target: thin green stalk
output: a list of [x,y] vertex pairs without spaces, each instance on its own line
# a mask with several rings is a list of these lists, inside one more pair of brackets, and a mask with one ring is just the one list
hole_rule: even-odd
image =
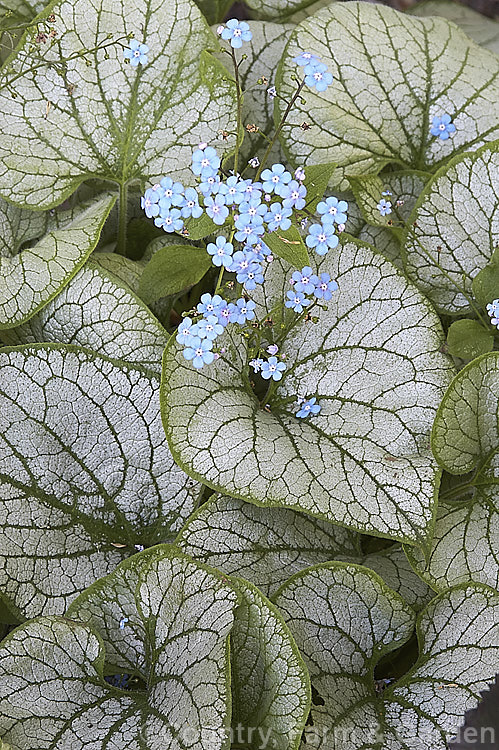
[[283,127],[295,101],[299,96],[305,84],[305,79],[299,85],[295,93],[289,102],[286,109],[265,153],[254,180],[258,181],[269,156],[273,146],[277,139]]
[[239,73],[239,68],[234,49],[231,47],[231,55],[233,62],[235,76],[237,103],[237,128],[236,143],[234,157],[234,173],[237,174],[238,166],[239,149],[241,144],[240,136],[242,128],[242,107],[243,99]]
[[128,183],[124,182],[120,184],[119,202],[118,213],[119,211],[118,222],[118,234],[116,250],[117,253],[126,257],[127,233],[127,209],[128,187]]

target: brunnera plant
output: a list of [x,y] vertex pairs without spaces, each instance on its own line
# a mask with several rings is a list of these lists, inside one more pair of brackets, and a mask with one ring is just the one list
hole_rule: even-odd
[[[0,741],[12,750],[170,748],[177,750],[293,750],[330,747],[408,750],[418,744],[443,750],[496,673],[499,654],[496,472],[499,297],[498,56],[422,5],[414,16],[362,2],[249,1],[253,21],[227,20],[228,3],[60,0],[43,5],[17,2],[1,11],[0,276],[0,486],[1,558]],[[464,15],[456,18],[493,47],[492,28]]]

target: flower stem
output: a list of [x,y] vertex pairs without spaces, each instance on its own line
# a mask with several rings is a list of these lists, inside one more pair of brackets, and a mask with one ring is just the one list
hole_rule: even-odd
[[239,149],[242,142],[241,134],[242,128],[242,107],[243,99],[239,73],[239,66],[236,57],[235,50],[231,47],[231,55],[233,62],[236,87],[237,105],[237,126],[236,143],[234,157],[234,173],[237,174],[238,166]]
[[295,101],[299,96],[305,84],[305,79],[298,86],[297,90],[289,102],[273,137],[270,142],[264,155],[255,178],[255,183],[259,179],[273,146],[277,139],[283,127]]
[[117,253],[126,257],[127,233],[127,210],[128,188],[127,182],[120,183],[119,203],[118,210],[119,214],[118,219],[118,233],[116,249],[116,253]]

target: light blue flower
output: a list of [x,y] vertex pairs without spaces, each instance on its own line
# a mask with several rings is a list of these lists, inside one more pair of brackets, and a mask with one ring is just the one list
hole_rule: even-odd
[[326,254],[330,248],[335,248],[338,244],[338,238],[334,231],[334,224],[313,224],[310,228],[309,233],[306,238],[306,243],[309,248],[315,248],[316,252],[321,256]]
[[212,219],[214,223],[220,226],[224,224],[229,214],[229,210],[225,204],[225,197],[219,193],[214,196],[205,197],[204,204],[207,215]]
[[192,159],[192,170],[194,174],[204,177],[215,176],[220,166],[220,159],[213,147],[207,147],[203,149],[197,149],[193,152]]
[[149,48],[146,44],[142,44],[132,38],[129,45],[129,49],[125,49],[123,53],[125,59],[129,59],[132,66],[137,67],[139,64],[146,65],[148,61],[147,53],[149,52]]
[[319,93],[325,91],[329,85],[331,85],[333,78],[332,74],[327,70],[327,66],[322,63],[309,70],[305,69],[306,74],[305,79],[306,85],[316,89]]
[[221,193],[225,196],[226,204],[230,205],[234,204],[238,205],[246,198],[246,184],[239,176],[233,175],[227,179],[225,183],[221,183],[219,191]]
[[442,115],[433,117],[432,126],[430,130],[431,135],[439,137],[442,140],[447,140],[450,136],[456,129],[455,125],[451,121],[451,116],[447,114]]
[[230,319],[230,323],[236,323],[243,325],[249,320],[253,320],[255,317],[255,302],[252,300],[246,300],[241,298],[236,301],[236,304]]
[[286,368],[286,364],[283,362],[278,362],[277,357],[271,357],[266,361],[262,362],[261,367],[261,375],[263,379],[267,380],[272,378],[275,381],[279,381],[282,377],[282,373]]
[[284,199],[283,202],[283,206],[287,208],[295,208],[296,210],[300,210],[304,208],[306,203],[305,199],[307,194],[307,190],[305,186],[301,184],[296,180],[291,180],[282,191],[281,195]]
[[386,201],[383,197],[377,205],[377,209],[379,210],[381,216],[383,217],[392,213],[391,207],[392,205],[390,201]]
[[255,254],[257,258],[258,262],[262,262],[266,258],[271,257],[271,250],[261,239],[251,248]]
[[311,415],[315,415],[319,413],[321,409],[320,405],[316,403],[316,397],[306,400],[302,402],[299,410],[295,415],[300,418],[305,418]]
[[332,196],[323,201],[319,202],[317,209],[318,213],[322,216],[321,220],[323,224],[329,223],[344,224],[347,220],[348,203],[345,201],[339,201],[336,197]]
[[214,354],[211,350],[213,345],[213,342],[207,338],[202,339],[198,337],[194,337],[189,346],[183,351],[183,355],[186,360],[191,361],[195,368],[199,369],[203,367],[204,364],[211,364],[214,359]]
[[233,245],[223,236],[216,237],[215,243],[209,243],[207,247],[207,251],[212,257],[213,266],[221,267],[222,265],[226,268],[231,267],[232,261]]
[[287,293],[288,301],[284,302],[286,307],[292,309],[297,313],[303,312],[304,307],[307,307],[312,302],[307,298],[306,298],[303,292],[289,291]]
[[141,199],[141,208],[145,211],[147,218],[153,218],[158,216],[160,209],[158,204],[160,196],[159,190],[154,188],[150,188],[145,191],[145,195]]
[[206,338],[212,341],[223,332],[223,326],[219,322],[217,315],[210,315],[198,321],[197,328],[198,337],[202,339]]
[[313,271],[311,267],[306,266],[300,271],[295,271],[292,275],[292,279],[294,290],[298,292],[302,292],[306,294],[310,294],[314,291],[315,287],[319,280],[317,275],[313,274]]
[[128,617],[122,617],[119,622],[119,628],[122,630],[124,630],[126,623],[130,622]]
[[273,165],[271,169],[265,169],[262,174],[263,184],[262,182],[263,191],[269,194],[275,193],[280,196],[282,196],[283,188],[291,181],[292,177],[290,173],[286,171],[284,165],[278,163]]
[[161,213],[154,221],[155,225],[162,228],[167,233],[179,232],[183,229],[184,225],[180,210],[176,208],[172,208],[165,211],[161,211]]
[[258,372],[262,369],[263,359],[259,358],[256,358],[252,360],[249,363],[250,366],[253,367],[254,372]]
[[315,288],[313,292],[315,297],[319,299],[324,299],[326,302],[332,298],[332,293],[338,289],[338,285],[336,281],[332,280],[329,274],[325,273],[321,273],[315,284]]
[[230,321],[232,316],[235,309],[234,303],[230,302],[230,303],[223,300],[222,304],[219,308],[217,313],[218,317],[218,322],[225,328]]
[[226,24],[221,33],[222,40],[230,41],[232,48],[239,49],[242,45],[243,41],[248,43],[252,38],[252,33],[249,26],[246,22],[235,19],[230,19]]
[[305,52],[292,59],[294,63],[302,67],[305,67],[311,65],[316,65],[320,64],[320,59],[314,54],[309,52]]
[[[253,219],[258,216],[262,218],[267,214],[268,207],[260,201],[260,196],[251,196],[249,200],[244,200],[239,207],[239,216],[237,220],[243,223],[252,223]],[[259,224],[262,223],[257,219],[254,223]]]
[[261,200],[262,194],[262,187],[263,187],[261,182],[254,182],[250,179],[244,180],[245,184],[245,188],[246,200],[249,200],[250,197],[256,197]]
[[270,232],[278,230],[285,231],[290,228],[291,224],[290,216],[292,215],[292,208],[284,208],[281,203],[277,202],[271,204],[264,218]]
[[179,206],[183,200],[184,186],[179,182],[175,182],[169,177],[165,177],[161,179],[157,192],[159,193],[159,204],[160,210],[167,210],[174,206]]
[[197,306],[197,312],[202,315],[207,316],[213,314],[218,315],[220,309],[225,302],[225,300],[219,295],[214,295],[212,298],[212,294],[206,293],[201,296],[200,301]]
[[207,177],[202,177],[202,180],[199,185],[199,190],[205,197],[216,194],[219,192],[221,181],[219,175],[215,174]]
[[487,304],[486,308],[488,313],[491,318],[491,324],[497,326],[499,329],[499,299],[495,299],[492,303]]
[[243,242],[249,245],[253,245],[257,243],[261,235],[264,234],[263,218],[259,215],[249,219],[247,215],[241,215],[235,221],[235,227],[238,230],[235,235],[236,240]]
[[191,317],[187,317],[182,320],[177,330],[176,339],[178,343],[184,346],[189,344],[189,343],[197,334],[197,324],[193,324]]
[[193,188],[187,188],[183,194],[181,202],[178,204],[181,210],[181,214],[183,218],[190,218],[188,217],[198,218],[202,215],[203,211],[202,207],[199,205],[198,200],[199,200],[197,191]]
[[255,289],[258,284],[263,284],[264,280],[263,272],[259,263],[255,262],[250,265],[250,266],[244,274],[238,274],[236,278],[237,278],[238,282],[243,283],[245,289],[251,291]]
[[243,250],[237,251],[232,258],[232,263],[229,270],[236,273],[244,272],[248,269],[251,264],[257,262],[257,257],[255,253],[250,248],[246,248]]

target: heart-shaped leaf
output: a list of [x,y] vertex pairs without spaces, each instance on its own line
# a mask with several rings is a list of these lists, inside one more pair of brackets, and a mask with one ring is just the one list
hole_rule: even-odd
[[282,588],[275,598],[304,656],[318,697],[311,711],[312,725],[307,728],[305,747],[330,748],[334,738],[341,738],[341,750],[356,750],[360,747],[395,750],[411,750],[418,746],[446,750],[446,735],[455,735],[465,710],[475,705],[480,692],[494,675],[499,655],[499,593],[478,583],[454,588],[433,600],[418,617],[417,628],[420,654],[414,668],[380,694],[376,687],[373,672],[381,657],[405,643],[412,633],[414,622],[411,609],[373,573],[359,566],[331,563],[309,569],[292,577]]
[[448,330],[447,339],[447,345],[449,353],[466,361],[469,361],[479,356],[492,350],[494,345],[494,337],[492,329],[486,330],[483,325],[476,320],[463,319],[452,322]]
[[[334,2],[299,24],[291,38],[278,75],[278,90],[284,100],[277,100],[279,119],[296,86],[290,77],[300,72],[292,58],[307,50],[313,51],[328,67],[334,78],[333,82],[322,94],[306,86],[302,93],[303,103],[298,99],[282,132],[283,145],[294,162],[310,164],[334,162],[339,168],[333,177],[334,184],[342,184],[341,175],[376,174],[387,164],[392,163],[403,169],[434,171],[453,154],[475,148],[499,136],[499,126],[492,102],[497,101],[499,94],[499,57],[479,47],[454,25],[443,19],[421,19],[401,14],[388,7],[361,2],[341,3]],[[430,130],[434,116],[450,114],[456,130],[446,141],[432,136]],[[312,127],[305,131],[300,126],[306,120]]]
[[0,330],[18,326],[30,318],[61,290],[84,263],[97,244],[104,223],[116,199],[108,195],[90,205],[74,212],[73,217],[59,229],[54,229],[44,236],[32,247],[19,250],[22,244],[36,238],[47,226],[48,219],[44,214],[24,211],[0,200]]
[[473,304],[472,279],[491,259],[495,248],[499,246],[499,140],[492,145],[486,146],[477,152],[457,157],[431,180],[421,194],[410,220],[405,244],[406,270],[410,276],[441,311],[453,314],[470,311]]
[[[77,14],[71,0],[62,0],[49,7],[56,18],[57,36],[41,47],[34,40],[36,28],[28,31],[21,46],[0,77],[0,108],[2,112],[2,138],[0,144],[0,193],[13,202],[39,207],[57,205],[88,177],[116,181],[123,189],[131,181],[154,181],[167,173],[179,178],[193,179],[189,167],[192,150],[199,142],[215,140],[219,129],[234,131],[234,89],[223,67],[205,51],[215,45],[215,40],[193,0],[177,0],[156,4],[148,0],[101,0],[98,14],[88,0],[79,3]],[[148,63],[134,67],[125,62],[123,54],[131,34],[149,46]],[[233,146],[232,136],[225,148]]]
[[2,530],[0,585],[14,611],[28,617],[43,613],[62,613],[68,601],[96,579],[112,570],[123,556],[135,551],[134,546],[155,544],[176,534],[193,509],[200,488],[177,467],[169,452],[160,419],[157,380],[145,371],[103,358],[86,351],[59,345],[40,345],[2,351],[0,358],[2,377],[0,392],[0,482],[2,489],[0,508]]
[[211,259],[204,248],[195,247],[191,245],[166,245],[158,250],[147,264],[140,278],[138,293],[147,303],[152,303],[165,296],[177,294],[198,283],[212,266]]
[[[227,352],[211,366],[197,371],[182,355],[181,348],[173,339],[165,351],[162,387],[162,415],[172,453],[184,470],[217,490],[259,505],[294,508],[351,528],[425,546],[432,522],[436,471],[429,449],[429,436],[436,409],[450,379],[452,364],[439,351],[444,338],[437,318],[421,295],[385,260],[369,247],[347,240],[321,260],[314,271],[328,273],[340,286],[325,309],[317,308],[317,322],[300,320],[284,340],[277,325],[274,335],[288,366],[269,403],[270,413],[261,406],[250,385],[247,361],[247,344],[230,325],[219,341]],[[260,320],[285,299],[292,268],[280,260],[267,265],[265,285],[255,295]],[[323,410],[307,422],[296,417],[296,398],[316,395]]]
[[[279,612],[253,585],[240,579],[234,579],[238,590],[242,595],[242,601],[236,612],[234,627],[231,634],[232,657],[233,711],[232,724],[234,745],[246,743],[251,748],[272,747],[278,750],[298,750],[310,707],[310,682],[307,669],[290,633]],[[238,738],[237,731],[242,728],[242,736]],[[253,733],[249,737],[250,727]]]
[[499,557],[497,547],[499,528],[499,480],[498,476],[499,456],[499,353],[491,352],[471,362],[457,375],[445,395],[436,417],[432,437],[432,447],[437,460],[451,474],[460,475],[472,472],[471,476],[463,477],[462,482],[441,495],[442,499],[437,516],[434,539],[427,562],[415,550],[413,555],[408,551],[417,570],[436,590],[442,590],[456,583],[475,580],[499,589]]
[[449,0],[423,0],[410,9],[411,13],[418,16],[441,16],[455,23],[470,37],[482,46],[494,52],[499,54],[499,23],[493,19],[475,11],[471,8]]
[[390,587],[399,592],[410,605],[421,609],[431,598],[429,587],[412,571],[406,556],[398,544],[378,552],[365,555],[360,554],[360,536],[341,527],[284,508],[259,508],[237,499],[221,496],[214,496],[189,518],[175,543],[188,555],[229,574],[235,574],[253,582],[269,597],[293,574],[307,567],[332,560],[346,560],[364,565],[376,571]]
[[[78,747],[91,747],[98,750],[171,747],[180,750],[225,749],[230,715],[230,671],[228,641],[238,597],[233,587],[218,574],[168,548],[158,547],[125,563],[133,570],[134,587],[122,587],[122,570],[110,576],[83,594],[65,618],[55,616],[38,618],[20,627],[4,640],[0,649],[0,725],[2,736],[16,750],[73,750]],[[145,688],[125,691],[109,685],[104,679],[108,648],[120,653],[124,645],[124,661],[134,646],[138,655],[142,653]],[[71,619],[84,615],[87,597],[89,610],[97,599],[103,609],[84,624]],[[114,616],[114,628],[109,628],[109,618]]]
[[89,349],[103,355],[158,372],[161,368],[161,356],[169,338],[168,334],[138,297],[120,284],[116,278],[100,270],[99,266],[90,261],[66,286],[61,292],[38,313],[20,327],[3,332],[2,340],[9,345],[31,344],[41,342],[51,342],[71,344]]

